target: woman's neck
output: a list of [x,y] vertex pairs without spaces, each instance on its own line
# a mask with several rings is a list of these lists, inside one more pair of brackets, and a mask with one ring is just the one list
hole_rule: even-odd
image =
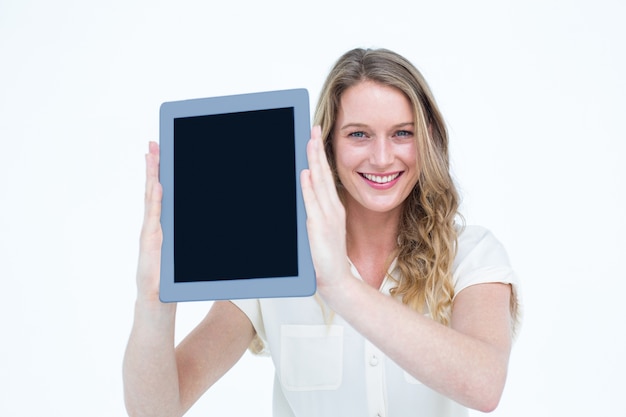
[[382,213],[373,212],[360,207],[346,207],[346,219],[347,247],[348,255],[353,261],[366,257],[386,260],[389,256],[397,247],[397,234],[400,217],[400,207],[392,212]]

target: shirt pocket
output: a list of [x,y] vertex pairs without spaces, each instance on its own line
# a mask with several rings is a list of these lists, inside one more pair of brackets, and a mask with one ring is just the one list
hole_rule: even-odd
[[281,342],[280,373],[282,385],[288,390],[295,391],[332,390],[336,389],[341,385],[343,373],[343,327],[335,325],[281,325]]

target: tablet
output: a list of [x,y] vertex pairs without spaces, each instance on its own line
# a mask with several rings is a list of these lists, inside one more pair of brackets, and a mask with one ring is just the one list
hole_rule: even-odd
[[306,144],[310,136],[309,94],[304,88],[178,101],[162,103],[160,110],[160,178],[163,188],[162,222],[163,238],[160,284],[160,298],[164,302],[253,298],[310,296],[315,292],[315,278],[306,230],[306,216],[301,192],[299,172],[306,167]]

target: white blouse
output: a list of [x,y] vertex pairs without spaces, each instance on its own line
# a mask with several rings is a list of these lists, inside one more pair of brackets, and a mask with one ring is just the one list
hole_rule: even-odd
[[[408,374],[336,314],[328,322],[328,311],[325,318],[320,299],[315,297],[283,298],[233,301],[250,319],[273,361],[275,368],[273,411],[274,417],[349,417],[353,416],[390,417],[420,416],[429,417],[459,417],[468,415],[467,409],[427,387]],[[513,284],[514,296],[519,298],[518,280],[511,268],[505,250],[488,230],[476,226],[467,226],[460,235],[457,255],[452,269],[456,295],[470,285],[494,282]],[[379,291],[387,295],[396,283],[386,277]],[[395,261],[390,268],[390,275],[396,278]],[[357,270],[352,266],[354,276],[361,279]]]

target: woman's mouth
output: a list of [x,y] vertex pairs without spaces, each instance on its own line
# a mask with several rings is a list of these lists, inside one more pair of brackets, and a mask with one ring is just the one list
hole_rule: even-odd
[[360,173],[361,176],[368,180],[377,184],[386,184],[391,182],[398,178],[402,173],[403,172],[399,172],[392,174],[380,175],[365,173]]

